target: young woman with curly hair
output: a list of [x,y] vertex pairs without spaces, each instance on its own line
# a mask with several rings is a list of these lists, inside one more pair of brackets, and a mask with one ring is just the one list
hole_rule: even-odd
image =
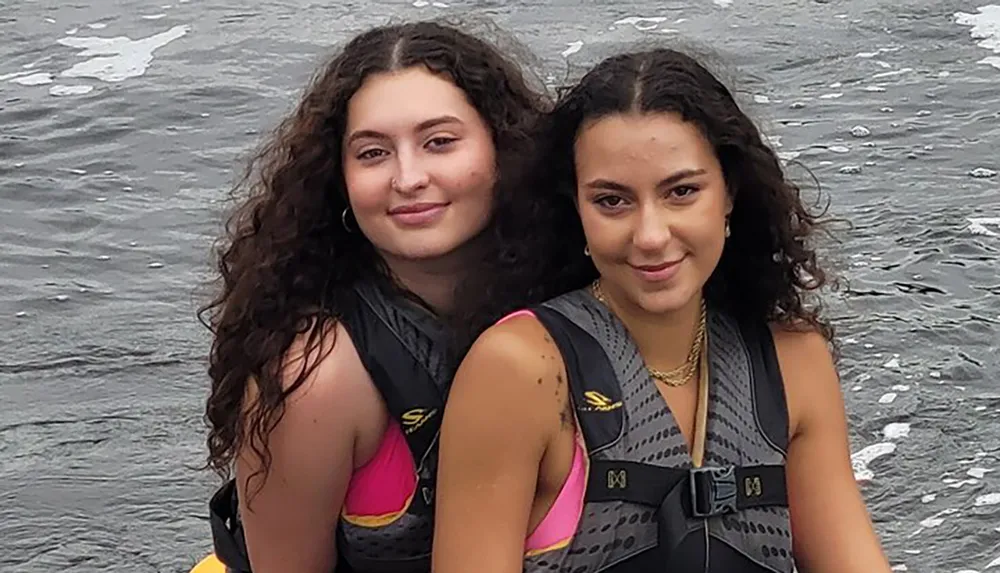
[[[529,251],[538,259],[568,261],[539,275],[522,259],[521,272],[487,273],[494,282],[481,287],[486,298],[499,298],[528,284],[553,280],[575,284],[571,293],[505,316],[477,339],[456,374],[442,428],[434,553],[435,573],[716,571],[721,572],[774,572],[865,573],[890,571],[851,471],[845,410],[830,345],[833,332],[812,299],[826,280],[811,243],[820,220],[802,204],[797,187],[787,180],[778,159],[726,87],[697,61],[676,51],[660,49],[611,57],[598,65],[561,98],[550,118],[550,149],[543,157],[553,183],[541,189],[563,205],[557,220],[535,219],[550,235]],[[478,310],[481,316],[496,317],[502,305]]]
[[209,465],[230,480],[212,499],[212,521],[217,556],[233,570],[257,572],[427,571],[429,563],[437,435],[447,388],[456,367],[448,325],[461,279],[476,271],[486,235],[499,233],[497,211],[533,210],[531,197],[514,197],[528,188],[523,168],[532,154],[532,131],[547,100],[530,88],[518,65],[485,42],[449,26],[424,22],[374,28],[352,39],[317,75],[296,108],[256,156],[238,190],[250,192],[230,219],[218,263],[222,291],[204,310],[214,335],[209,371],[213,384],[207,406]]

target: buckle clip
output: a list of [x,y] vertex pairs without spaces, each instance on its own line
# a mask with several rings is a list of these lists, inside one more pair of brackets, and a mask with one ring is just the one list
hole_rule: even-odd
[[690,472],[689,481],[692,517],[704,518],[736,512],[738,491],[734,465],[724,467],[712,467],[692,468]]

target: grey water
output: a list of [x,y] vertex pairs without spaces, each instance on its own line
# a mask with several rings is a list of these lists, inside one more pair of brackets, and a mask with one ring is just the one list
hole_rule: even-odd
[[984,571],[1000,565],[1000,168],[1000,8],[982,0],[681,0],[628,2],[504,0],[389,1],[207,0],[110,1],[0,0],[0,572],[185,572],[211,548],[205,505],[218,480],[195,468],[204,461],[207,333],[195,318],[226,191],[247,153],[289,108],[316,65],[342,40],[373,24],[474,12],[513,34],[536,55],[540,79],[551,84],[565,79],[625,41],[710,48],[781,157],[808,167],[831,202],[830,213],[853,224],[837,228],[826,254],[844,283],[828,300],[843,352],[840,367],[851,427],[855,472],[895,569],[916,572]]

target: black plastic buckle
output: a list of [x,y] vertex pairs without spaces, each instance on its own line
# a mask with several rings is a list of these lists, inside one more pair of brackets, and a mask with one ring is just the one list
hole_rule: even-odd
[[724,467],[710,467],[694,468],[690,470],[689,484],[690,488],[692,517],[702,518],[737,512],[737,483],[734,465]]

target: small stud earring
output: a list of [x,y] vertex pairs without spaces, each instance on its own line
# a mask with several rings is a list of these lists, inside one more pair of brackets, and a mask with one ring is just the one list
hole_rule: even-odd
[[724,234],[725,232],[725,237],[727,238],[731,236],[731,230],[729,221],[727,220],[725,225],[725,229]]

